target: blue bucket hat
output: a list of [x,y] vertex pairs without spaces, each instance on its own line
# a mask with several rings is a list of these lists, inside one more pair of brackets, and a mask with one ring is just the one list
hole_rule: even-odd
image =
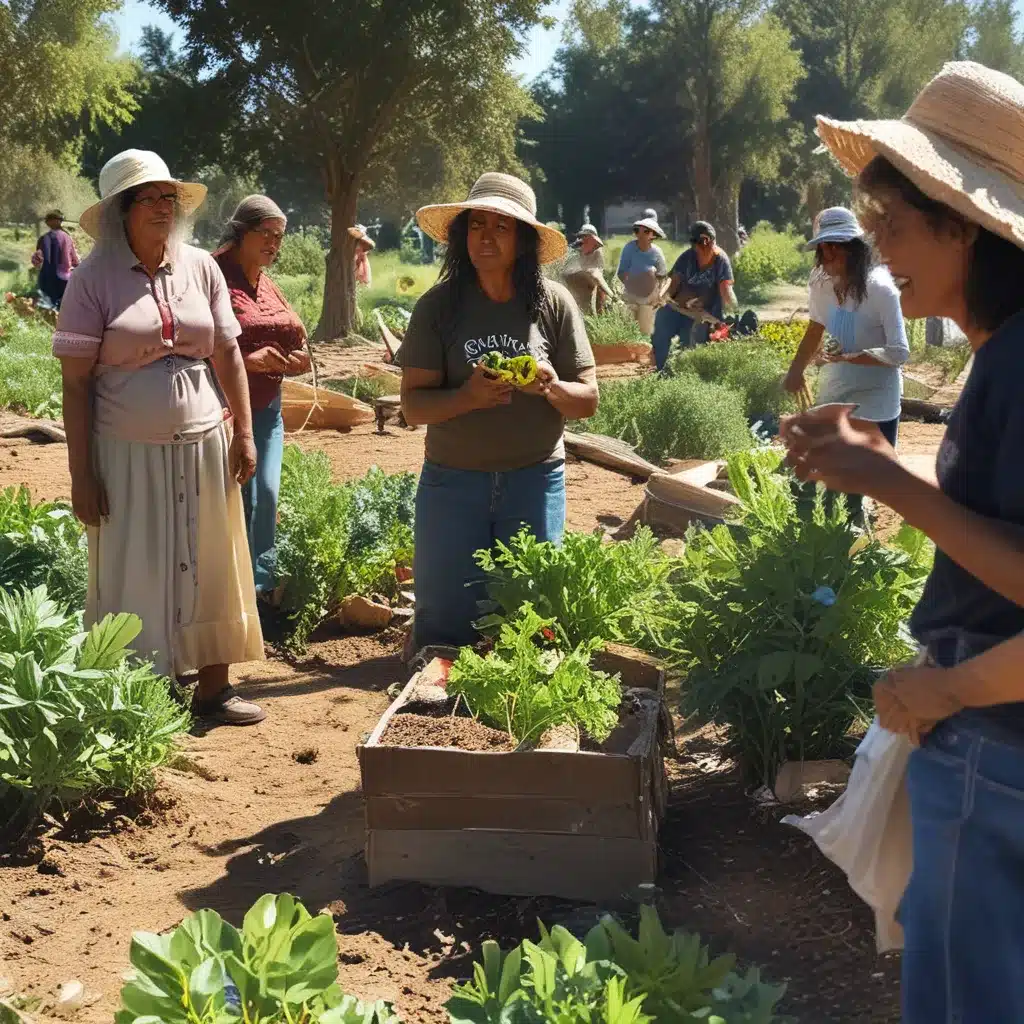
[[814,229],[815,234],[805,246],[806,250],[812,250],[822,243],[844,243],[863,237],[865,233],[852,211],[842,207],[833,207],[822,211],[819,215]]

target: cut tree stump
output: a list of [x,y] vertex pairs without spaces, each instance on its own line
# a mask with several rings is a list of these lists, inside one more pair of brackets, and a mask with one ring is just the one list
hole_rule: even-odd
[[388,396],[380,396],[374,400],[374,409],[376,420],[377,433],[382,435],[385,431],[385,426],[388,414],[398,411],[399,425],[405,429],[408,425],[401,411],[401,398],[398,394]]

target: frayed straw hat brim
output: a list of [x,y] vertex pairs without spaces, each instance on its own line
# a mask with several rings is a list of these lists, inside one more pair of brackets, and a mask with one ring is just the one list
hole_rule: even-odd
[[840,122],[818,117],[818,135],[849,175],[855,177],[877,156],[884,157],[931,198],[948,206],[967,219],[1024,248],[1024,196],[1019,188],[998,171],[978,165],[966,154],[932,133],[903,121]]
[[516,202],[501,196],[482,196],[478,198],[455,204],[441,204],[426,206],[417,211],[416,218],[419,225],[434,240],[443,243],[447,242],[449,227],[454,219],[466,210],[477,210],[495,213],[515,219],[532,226],[539,232],[538,260],[542,264],[549,264],[562,258],[568,250],[568,243],[562,233],[538,221],[527,209]]

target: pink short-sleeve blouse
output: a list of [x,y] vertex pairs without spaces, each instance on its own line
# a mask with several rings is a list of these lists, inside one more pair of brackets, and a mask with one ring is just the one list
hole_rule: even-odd
[[62,303],[53,340],[53,354],[58,357],[82,357],[95,359],[100,365],[127,369],[140,368],[168,355],[204,359],[213,355],[216,348],[232,343],[241,332],[222,272],[211,256],[201,249],[181,244],[168,251],[154,277],[141,265],[125,241],[96,247],[71,277]]

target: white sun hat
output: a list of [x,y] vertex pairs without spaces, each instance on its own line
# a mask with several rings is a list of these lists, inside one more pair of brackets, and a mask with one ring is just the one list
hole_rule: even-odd
[[922,90],[902,119],[846,122],[817,117],[817,134],[850,176],[858,175],[877,156],[884,157],[929,197],[944,204],[971,221],[1024,249],[1024,85],[1010,76],[973,62],[949,62]]
[[642,218],[634,222],[633,226],[634,230],[639,227],[643,227],[650,230],[660,238],[665,240],[666,236],[658,222],[656,209],[650,208],[644,211]]
[[822,243],[845,243],[864,236],[865,232],[852,211],[843,207],[833,207],[822,211],[814,221],[814,236],[805,245],[806,250],[812,250]]
[[536,196],[532,188],[525,182],[515,176],[496,172],[489,172],[482,175],[473,186],[466,201],[460,203],[427,205],[418,210],[415,216],[419,225],[432,239],[443,243],[447,241],[449,227],[454,219],[466,210],[481,210],[510,217],[534,227],[539,235],[538,260],[543,264],[555,262],[566,254],[568,247],[567,240],[561,232],[538,221]]
[[101,200],[84,211],[79,219],[79,226],[93,238],[97,238],[102,224],[104,210],[115,197],[132,188],[155,182],[167,182],[173,184],[177,193],[179,211],[184,216],[190,216],[206,199],[207,189],[205,185],[180,181],[173,177],[163,159],[156,152],[134,149],[130,149],[113,156],[101,169],[99,177],[99,189]]

